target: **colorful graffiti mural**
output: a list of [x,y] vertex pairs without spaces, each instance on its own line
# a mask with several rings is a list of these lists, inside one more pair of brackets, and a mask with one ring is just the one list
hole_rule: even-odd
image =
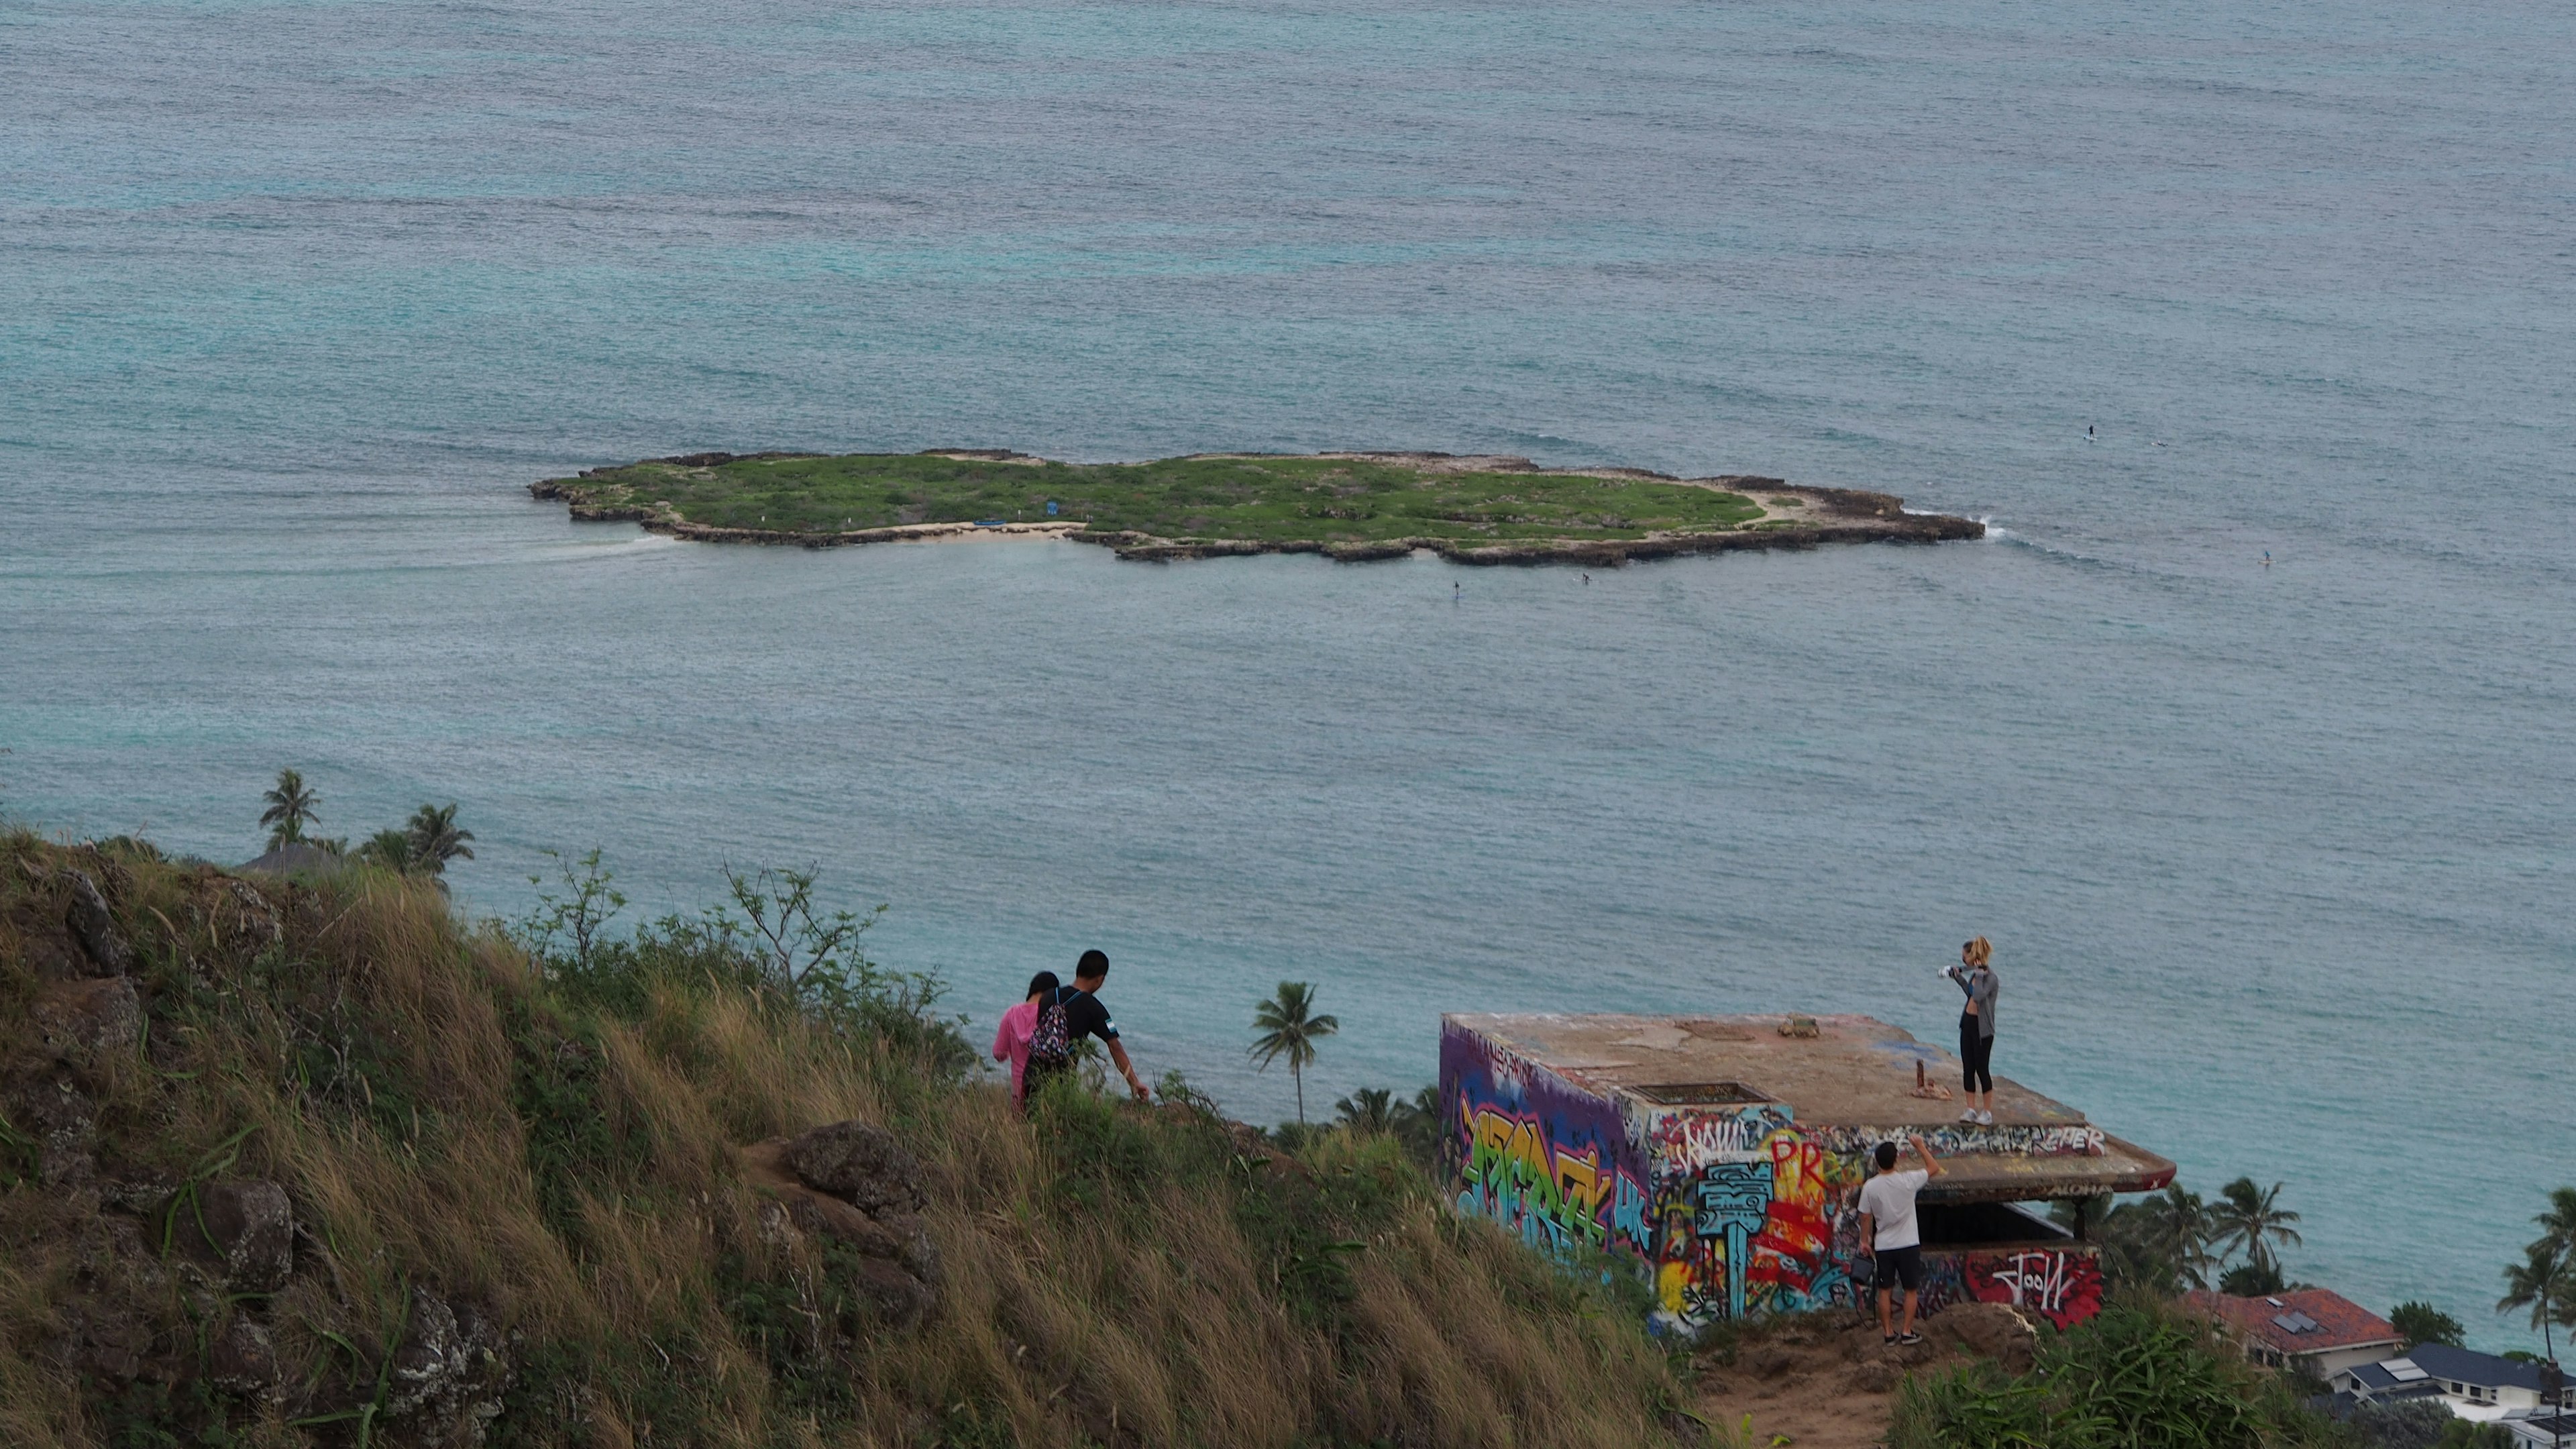
[[1967,1296],[1979,1301],[2003,1303],[2036,1311],[2061,1330],[2092,1318],[2100,1308],[2104,1285],[2098,1262],[2090,1253],[2047,1249],[2023,1249],[1991,1254],[1962,1254],[1959,1258],[1962,1283]]
[[[1441,1061],[1445,1165],[1457,1185],[1457,1210],[1497,1221],[1535,1248],[1562,1258],[1595,1251],[1630,1258],[1646,1272],[1657,1300],[1656,1323],[1663,1329],[1692,1330],[1718,1319],[1859,1305],[1867,1276],[1854,1198],[1867,1173],[1866,1156],[1884,1135],[1847,1127],[1803,1130],[1781,1103],[1664,1107],[1594,1093],[1467,1030],[1444,1022]],[[1926,1309],[1972,1300],[2009,1303],[2037,1312],[2063,1328],[2097,1312],[2103,1285],[2095,1259],[2080,1248],[2011,1247],[1927,1253]],[[2049,1128],[1932,1133],[1936,1149],[2056,1155],[2101,1151],[2099,1128]]]
[[1456,1206],[1465,1213],[1493,1218],[1536,1247],[1561,1257],[1586,1249],[1647,1257],[1652,1245],[1643,1172],[1614,1107],[1543,1069],[1494,1057],[1473,1034],[1444,1030],[1441,1091],[1450,1127],[1444,1146],[1460,1189]]
[[[2087,1124],[2035,1126],[1951,1124],[1919,1129],[1936,1152],[1944,1154],[1985,1153],[2041,1157],[2074,1156],[2100,1156],[2105,1152],[2106,1135],[2100,1127]],[[1837,1126],[1815,1129],[1816,1138],[1828,1152],[1858,1156],[1870,1151],[1885,1135],[1874,1129]]]

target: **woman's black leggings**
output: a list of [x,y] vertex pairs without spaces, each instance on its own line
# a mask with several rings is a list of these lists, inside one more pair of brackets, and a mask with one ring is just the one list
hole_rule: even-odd
[[1993,1089],[1990,1067],[1993,1039],[1982,1034],[1978,1017],[1964,1013],[1960,1021],[1960,1055],[1963,1065],[1964,1090],[1973,1093],[1982,1091],[1990,1094]]

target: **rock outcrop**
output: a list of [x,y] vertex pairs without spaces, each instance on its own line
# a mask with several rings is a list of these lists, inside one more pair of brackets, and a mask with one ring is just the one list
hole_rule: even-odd
[[286,1190],[274,1182],[256,1180],[202,1184],[181,1190],[163,1210],[170,1214],[169,1234],[194,1260],[215,1274],[226,1292],[270,1294],[285,1286],[293,1271],[294,1215]]
[[132,969],[133,952],[118,933],[106,901],[95,881],[87,873],[65,872],[72,895],[66,918],[70,930],[100,974],[122,975]]
[[935,1306],[941,1273],[939,1255],[920,1213],[927,1202],[920,1161],[888,1132],[872,1124],[851,1120],[815,1128],[793,1139],[776,1139],[744,1150],[746,1178],[768,1191],[777,1202],[771,1225],[836,1242],[855,1254],[850,1283],[881,1321],[896,1329],[916,1328]]

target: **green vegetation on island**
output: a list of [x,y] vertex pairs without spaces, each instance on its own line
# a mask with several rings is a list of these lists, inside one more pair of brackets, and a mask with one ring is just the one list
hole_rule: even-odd
[[1518,458],[1453,458],[1436,454],[1204,455],[1133,464],[1067,464],[1005,452],[833,455],[705,453],[600,469],[533,485],[536,496],[569,501],[576,519],[633,521],[678,536],[719,541],[857,543],[977,528],[1052,529],[1150,559],[1268,551],[1313,551],[1350,559],[1388,557],[1422,547],[1480,561],[1600,560],[1717,548],[1885,538],[1975,537],[1981,524],[1907,513],[1888,495],[1790,488],[1779,479],[1741,477],[1685,480],[1625,469],[1542,470]]

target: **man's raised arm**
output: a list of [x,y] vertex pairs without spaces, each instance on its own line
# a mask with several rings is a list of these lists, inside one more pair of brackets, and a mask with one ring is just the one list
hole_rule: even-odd
[[1911,1143],[1921,1158],[1928,1176],[1935,1177],[1943,1175],[1946,1170],[1941,1164],[1924,1138],[1918,1134],[1910,1134]]
[[1135,1098],[1140,1101],[1150,1101],[1150,1092],[1133,1067],[1121,1041],[1113,1036],[1107,1043],[1109,1052],[1116,1066],[1127,1082]]

